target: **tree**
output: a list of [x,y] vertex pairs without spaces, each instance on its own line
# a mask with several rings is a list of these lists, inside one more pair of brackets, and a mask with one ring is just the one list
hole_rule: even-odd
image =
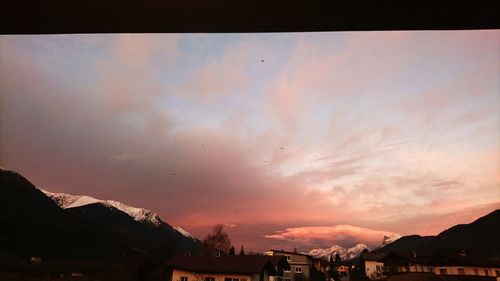
[[244,249],[242,244],[239,254],[240,256],[244,256],[245,254]]
[[365,248],[361,253],[361,255],[359,256],[357,264],[358,264],[357,268],[359,272],[365,274],[365,263],[364,254],[368,253],[368,249]]
[[338,264],[341,262],[341,259],[339,254],[337,253],[335,256],[335,263]]
[[326,281],[326,278],[324,273],[320,271],[318,271],[313,265],[310,270],[310,281]]
[[212,233],[207,235],[205,239],[203,240],[203,244],[205,248],[209,255],[213,255],[217,250],[225,254],[229,253],[231,245],[231,241],[227,233],[223,229],[223,224],[219,224],[214,226]]
[[235,248],[232,246],[231,246],[229,251],[229,255],[233,255],[234,257],[235,253]]

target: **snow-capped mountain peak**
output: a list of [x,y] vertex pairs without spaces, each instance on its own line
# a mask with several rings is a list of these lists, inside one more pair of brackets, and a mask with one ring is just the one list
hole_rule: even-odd
[[381,243],[378,247],[379,248],[383,247],[391,243],[400,238],[401,238],[401,235],[395,233],[391,233],[391,234],[384,235],[383,239]]
[[309,253],[309,255],[310,255],[317,258],[324,258],[329,259],[331,255],[334,258],[336,254],[339,254],[340,258],[344,261],[347,257],[347,249],[343,248],[344,247],[337,245],[331,246],[333,247],[323,249],[321,248],[312,249]]
[[364,244],[357,244],[357,245],[353,247],[348,249],[347,252],[348,259],[352,259],[357,257],[360,256],[363,250],[368,249],[369,251],[369,248]]
[[104,204],[102,205],[113,207],[121,211],[126,213],[130,216],[135,220],[141,222],[147,222],[157,226],[161,225],[161,220],[157,214],[149,210],[141,208],[133,207],[117,201],[111,200],[103,200],[84,195],[73,195],[62,193],[54,193],[38,188],[43,192],[55,202],[62,208],[66,209],[97,203]]
[[316,258],[321,258],[330,259],[330,255],[334,259],[337,253],[342,260],[352,259],[358,257],[364,249],[370,249],[364,244],[358,244],[351,248],[347,249],[341,246],[337,245],[331,246],[333,247],[323,249],[319,248],[313,249],[308,254]]

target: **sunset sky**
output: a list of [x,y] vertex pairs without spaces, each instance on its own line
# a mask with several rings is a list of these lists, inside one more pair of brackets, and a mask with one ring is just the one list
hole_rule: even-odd
[[247,251],[262,251],[271,248],[309,250],[314,247],[328,247],[338,244],[349,248],[361,242],[373,247],[388,233],[434,235],[457,223],[468,223],[500,207],[500,30],[485,31],[363,32],[235,34],[123,34],[0,36],[0,166],[19,172],[36,185],[47,190],[115,200],[152,210],[172,226],[180,226],[201,239],[209,232],[214,224],[223,223],[237,250],[243,244]]

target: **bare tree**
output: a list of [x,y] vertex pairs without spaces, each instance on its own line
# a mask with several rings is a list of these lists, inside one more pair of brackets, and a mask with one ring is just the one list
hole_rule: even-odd
[[229,253],[231,245],[231,242],[227,233],[223,229],[223,224],[219,224],[214,226],[212,233],[207,235],[203,242],[204,245],[209,255],[213,255],[217,250],[225,254]]

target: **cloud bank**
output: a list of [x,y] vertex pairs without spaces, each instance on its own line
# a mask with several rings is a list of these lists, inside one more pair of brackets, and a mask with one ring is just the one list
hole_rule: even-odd
[[[202,238],[214,224],[225,224],[234,243],[245,245],[245,249],[259,251],[274,247],[309,247],[316,243],[330,243],[328,231],[342,243],[366,240],[378,242],[376,230],[391,233],[433,235],[457,223],[467,223],[500,206],[500,133],[499,31],[417,32],[364,32],[273,34],[97,35],[0,36],[0,166],[19,171],[45,190],[112,199],[153,210],[172,225],[177,225]],[[354,224],[365,231],[358,237],[355,230],[316,227]]]

